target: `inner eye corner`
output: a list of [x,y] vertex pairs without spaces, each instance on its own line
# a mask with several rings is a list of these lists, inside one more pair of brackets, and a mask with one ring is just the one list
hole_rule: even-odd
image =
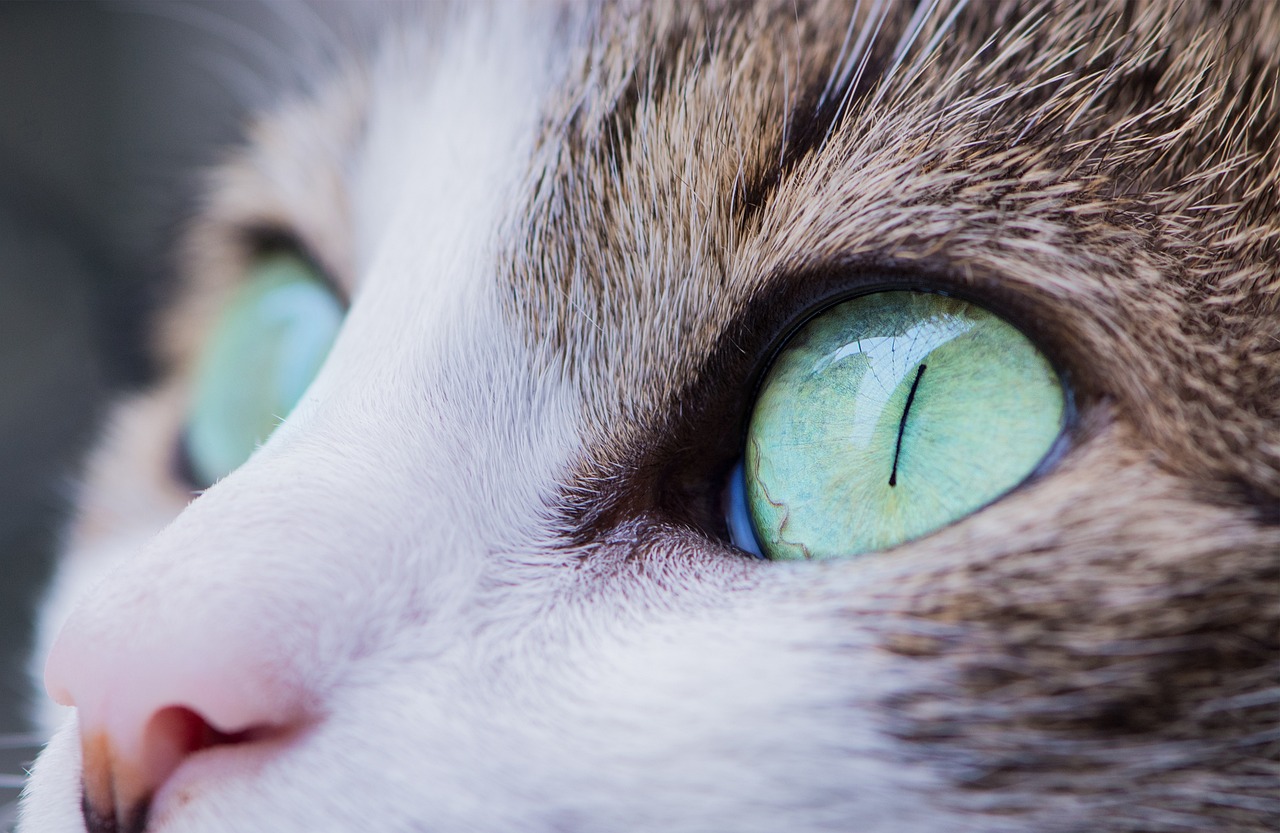
[[189,446],[187,432],[185,426],[176,434],[170,454],[169,467],[169,473],[172,479],[182,487],[194,494],[212,484],[202,483],[196,471]]

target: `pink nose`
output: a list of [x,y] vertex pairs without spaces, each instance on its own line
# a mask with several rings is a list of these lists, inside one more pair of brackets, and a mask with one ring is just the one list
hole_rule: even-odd
[[77,707],[83,753],[84,813],[89,831],[136,831],[144,828],[152,796],[188,758],[210,747],[244,743],[275,736],[301,723],[306,717],[296,666],[281,656],[280,647],[253,621],[206,604],[194,610],[178,601],[153,597],[136,600],[139,612],[92,603],[77,611],[59,636],[46,664],[45,685],[56,702]]

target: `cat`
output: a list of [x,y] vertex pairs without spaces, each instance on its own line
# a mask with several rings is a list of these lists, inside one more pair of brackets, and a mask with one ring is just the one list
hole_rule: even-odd
[[[1280,641],[1280,7],[1268,2],[765,0],[749,3],[483,4],[364,10],[382,22],[377,46],[316,78],[312,93],[265,112],[215,178],[184,246],[184,287],[156,324],[163,372],[153,386],[120,402],[90,462],[37,646],[52,703],[41,717],[53,732],[23,795],[19,831],[855,831],[1267,831],[1280,826]],[[754,508],[778,483],[745,443],[768,434],[752,405],[786,378],[771,370],[869,293],[1002,323],[1048,366],[1051,435],[995,500],[965,493],[1015,440],[961,418],[977,449],[927,488],[966,505],[858,554],[842,540],[843,515],[780,502],[836,529],[835,557],[787,562]],[[911,355],[911,386],[888,425],[894,501],[899,464],[920,466],[917,422],[944,365]],[[965,379],[984,414],[987,378],[1013,371],[999,358]],[[288,416],[264,441],[237,419]],[[780,388],[781,416],[814,402]],[[834,458],[824,450],[797,470],[818,477]],[[266,298],[302,304],[272,320]],[[226,404],[248,389],[266,391],[261,402]],[[1023,410],[991,406],[992,427]]]

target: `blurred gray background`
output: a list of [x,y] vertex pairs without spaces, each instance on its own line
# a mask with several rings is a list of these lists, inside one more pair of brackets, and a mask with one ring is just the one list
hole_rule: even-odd
[[80,458],[111,393],[145,383],[150,371],[141,340],[148,308],[163,295],[170,269],[169,246],[191,212],[201,172],[218,158],[218,149],[236,140],[245,108],[270,99],[268,78],[283,63],[269,45],[302,19],[248,2],[164,0],[4,0],[0,2],[0,831],[11,827],[17,779],[36,750],[32,739],[10,737],[28,730],[23,718],[32,694],[25,669],[31,617],[50,564]]

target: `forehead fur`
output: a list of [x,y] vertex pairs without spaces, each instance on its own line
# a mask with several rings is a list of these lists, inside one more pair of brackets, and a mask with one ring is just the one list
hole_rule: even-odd
[[[1280,498],[1280,445],[1275,441],[1277,304],[1277,106],[1275,45],[1280,17],[1270,4],[1067,3],[867,4],[858,14],[842,3],[786,3],[704,9],[657,5],[609,15],[582,57],[583,72],[549,120],[527,231],[511,279],[537,336],[568,345],[576,363],[627,381],[627,398],[658,409],[699,373],[748,304],[775,297],[818,270],[906,268],[956,288],[978,288],[1031,297],[1046,337],[1071,341],[1085,394],[1114,399],[1166,467],[1232,483],[1265,508]],[[627,323],[604,334],[591,321]]]

